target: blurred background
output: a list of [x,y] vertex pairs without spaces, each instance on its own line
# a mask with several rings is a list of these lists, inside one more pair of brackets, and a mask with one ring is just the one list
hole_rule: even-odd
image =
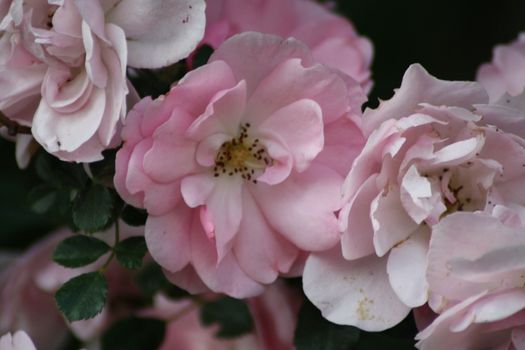
[[[397,1],[373,0],[337,0],[336,11],[350,19],[361,34],[371,39],[375,48],[374,62],[372,68],[374,88],[371,92],[369,106],[376,106],[378,98],[388,99],[399,85],[405,69],[412,63],[419,62],[434,76],[445,79],[464,80],[472,80],[479,65],[491,59],[493,45],[514,41],[520,31],[525,31],[525,1],[513,0],[502,0],[492,3],[491,7],[471,1],[445,0],[438,1],[407,0]],[[37,215],[30,210],[27,195],[40,182],[37,178],[33,163],[27,171],[18,170],[14,157],[14,144],[0,138],[0,248],[5,249],[21,249],[56,226],[59,220],[51,215]]]

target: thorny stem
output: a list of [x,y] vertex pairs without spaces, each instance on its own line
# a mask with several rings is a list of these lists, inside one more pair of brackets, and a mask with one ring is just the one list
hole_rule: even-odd
[[120,230],[118,218],[115,222],[115,241],[110,255],[104,264],[99,270],[102,273],[104,273],[112,260],[114,257],[116,253],[116,248],[119,242],[120,238]]
[[16,122],[11,120],[0,111],[0,127],[4,125],[7,129],[9,135],[11,136],[15,136],[18,134],[31,134],[31,129],[30,127],[21,125]]

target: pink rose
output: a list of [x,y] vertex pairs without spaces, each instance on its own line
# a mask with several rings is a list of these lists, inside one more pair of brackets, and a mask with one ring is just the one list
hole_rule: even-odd
[[125,116],[128,87],[126,76],[126,65],[151,68],[167,65],[187,56],[193,49],[202,36],[204,29],[204,0],[168,0],[153,2],[120,1],[117,5],[111,0],[91,1],[70,0],[56,1],[39,0],[29,3],[21,1],[3,2],[0,11],[4,16],[0,25],[0,47],[3,53],[0,57],[0,110],[10,118],[22,125],[32,126],[32,135],[49,152],[64,160],[89,162],[101,159],[103,150],[116,144],[118,140],[117,132],[120,120]]
[[362,147],[363,138],[355,123],[365,96],[356,82],[316,63],[305,46],[294,39],[284,40],[274,36],[255,33],[245,33],[232,38],[219,47],[206,65],[189,73],[167,95],[155,100],[145,98],[130,112],[123,132],[124,146],[117,154],[115,184],[120,194],[128,203],[147,209],[146,240],[152,256],[166,270],[168,278],[192,292],[202,291],[204,287],[236,297],[245,297],[261,294],[264,284],[270,284],[281,274],[288,274],[302,252],[326,250],[337,243],[339,236],[335,212],[341,208],[340,187],[353,159]]
[[[69,230],[62,230],[52,234],[33,246],[30,250],[14,260],[0,275],[0,333],[22,329],[29,334],[39,349],[57,349],[67,336],[67,326],[80,339],[87,341],[97,337],[115,320],[133,312],[129,307],[123,307],[116,302],[123,296],[130,297],[138,297],[140,293],[133,281],[131,273],[120,266],[115,262],[111,263],[105,274],[109,287],[107,307],[98,315],[91,319],[66,324],[63,317],[58,310],[53,296],[60,286],[72,278],[87,272],[95,271],[104,263],[109,253],[90,265],[80,268],[71,269],[60,266],[51,260],[54,249],[60,241],[72,234]],[[141,230],[123,225],[121,234],[123,239],[140,234]],[[112,244],[113,235],[109,232],[101,233],[100,238]]]
[[252,315],[254,319],[256,332],[259,345],[259,350],[290,350],[295,349],[294,344],[294,335],[300,308],[304,300],[302,295],[295,290],[289,287],[282,281],[279,281],[268,287],[262,295],[247,300]]
[[36,350],[35,346],[27,334],[23,331],[18,331],[13,334],[8,333],[0,337],[0,350]]
[[[179,349],[184,350],[293,350],[293,337],[301,300],[300,295],[282,283],[277,283],[267,288],[262,295],[247,300],[250,307],[255,326],[254,331],[239,337],[230,339],[222,339],[215,336],[218,330],[216,325],[206,327],[200,322],[199,311],[200,305],[192,300],[170,300],[160,294],[156,296],[154,308],[142,311],[142,315],[168,320],[165,338],[159,350]],[[214,298],[217,295],[209,295]]]
[[5,270],[0,273],[0,334],[22,330],[28,333],[39,349],[56,349],[65,341],[67,334],[66,324],[58,311],[52,295],[39,288],[36,276],[42,267],[51,263],[51,255],[54,248],[59,241],[65,237],[65,233],[61,232],[35,245],[23,255],[15,259]]
[[335,250],[326,254],[314,254],[307,260],[304,273],[304,288],[307,295],[322,311],[326,318],[336,323],[354,325],[366,330],[378,331],[391,327],[403,319],[411,308],[423,305],[428,301],[434,310],[438,310],[442,293],[429,286],[426,275],[435,267],[428,254],[433,228],[443,217],[455,212],[484,211],[492,215],[502,206],[524,205],[525,200],[520,190],[525,180],[525,140],[487,124],[481,112],[475,109],[474,105],[487,103],[487,94],[477,83],[440,81],[432,77],[417,64],[407,70],[400,88],[391,100],[383,103],[375,110],[367,110],[363,117],[363,128],[368,136],[368,141],[347,177],[343,189],[344,205],[339,216],[342,231],[341,252]]
[[525,290],[521,287],[510,290],[490,294],[486,292],[475,295],[456,304],[446,310],[440,315],[426,328],[415,337],[419,341],[416,345],[417,349],[428,350],[455,349],[487,349],[510,350],[520,350],[525,348]]
[[312,55],[317,61],[326,65],[340,70],[360,83],[367,92],[371,89],[372,85],[370,78],[370,66],[373,54],[373,47],[369,40],[358,35],[350,22],[346,19],[329,12],[326,7],[309,0],[216,0],[208,2],[206,12],[207,24],[204,38],[202,42],[216,48],[225,40],[235,34],[247,31],[254,31],[278,35],[285,38],[293,37],[304,42],[312,51]]
[[522,287],[525,282],[525,266],[523,259],[525,252],[525,243],[524,206],[513,205],[513,209],[497,204],[492,208],[492,212],[456,213],[448,216],[434,226],[429,248],[427,278],[430,290],[439,297],[432,307],[441,315],[433,318],[416,338],[420,340],[418,347],[426,350],[447,348],[476,349],[480,348],[501,349],[522,349],[525,345],[525,292]]
[[493,53],[493,59],[491,63],[487,63],[480,66],[477,75],[477,80],[480,81],[487,90],[490,96],[491,101],[496,101],[506,93],[515,96],[522,94],[525,83],[525,33],[521,33],[517,40],[507,45],[499,45],[494,48]]

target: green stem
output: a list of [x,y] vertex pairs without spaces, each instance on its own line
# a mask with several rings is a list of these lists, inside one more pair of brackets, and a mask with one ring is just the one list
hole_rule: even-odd
[[120,231],[119,222],[118,218],[115,222],[115,241],[110,255],[104,264],[99,270],[102,273],[104,273],[114,257],[115,257],[116,253],[116,248],[119,242],[120,238]]

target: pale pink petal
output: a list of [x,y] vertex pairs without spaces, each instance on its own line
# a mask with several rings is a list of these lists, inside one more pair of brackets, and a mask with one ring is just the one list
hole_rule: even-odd
[[409,115],[416,111],[419,104],[423,102],[438,106],[443,105],[463,107],[468,109],[471,105],[487,102],[488,98],[487,94],[480,84],[473,82],[456,82],[439,80],[433,77],[426,72],[423,67],[417,64],[413,64],[406,70],[401,86],[392,99],[386,102],[382,102],[377,109],[365,111],[363,118],[364,122],[363,126],[365,134],[369,134],[384,121],[391,118],[398,119]]
[[148,214],[159,216],[164,215],[173,209],[182,198],[180,191],[180,182],[173,182],[175,183],[161,184],[152,183],[148,186],[147,191],[144,191],[144,208],[148,210]]
[[335,213],[340,207],[340,186],[343,180],[335,171],[320,165],[312,165],[309,169],[297,176],[292,176],[278,186],[271,186],[261,183],[251,187],[254,198],[270,224],[274,229],[301,249],[312,251],[324,250],[332,247],[339,239],[338,225]]
[[35,346],[27,334],[23,331],[17,331],[12,335],[8,333],[0,337],[0,349],[5,350],[36,350]]
[[106,43],[109,44],[109,40],[106,38],[104,30],[106,21],[104,17],[104,12],[100,2],[96,1],[74,0],[76,6],[82,18],[88,25],[91,30],[101,39]]
[[136,192],[132,194],[127,188],[126,181],[128,174],[129,169],[128,166],[131,155],[133,151],[131,148],[123,147],[117,153],[115,164],[116,171],[115,172],[114,182],[115,188],[121,197],[127,202],[132,205],[136,207],[143,208],[144,204],[143,202],[144,198],[144,194],[140,192]]
[[272,161],[271,165],[267,166],[263,174],[257,177],[257,181],[265,183],[269,185],[275,185],[282,182],[288,178],[292,170],[294,164],[291,150],[279,140],[275,139],[264,139],[264,145],[269,156],[271,157]]
[[338,75],[322,65],[307,66],[298,58],[286,60],[275,68],[260,84],[255,90],[248,103],[246,120],[255,125],[260,124],[276,111],[299,99],[309,98],[318,103],[323,113],[322,117],[325,123],[330,123],[349,111],[348,89],[345,83]]
[[104,111],[106,100],[104,91],[97,88],[94,88],[89,99],[83,108],[73,113],[63,116],[56,112],[43,100],[41,102],[34,116],[32,132],[36,140],[49,152],[54,152],[62,150],[67,151],[73,151],[93,135],[99,127]]
[[221,133],[218,133],[211,135],[199,143],[196,150],[195,158],[199,165],[206,167],[210,167],[215,164],[217,155],[221,146],[226,142],[231,140],[232,136],[227,134]]
[[317,103],[308,99],[302,99],[282,108],[274,113],[259,126],[258,133],[262,138],[276,138],[282,143],[287,145],[294,159],[294,169],[300,172],[304,171],[323,148],[324,140],[322,115],[322,111]]
[[402,302],[409,307],[417,307],[422,305],[428,300],[428,284],[426,280],[427,256],[430,233],[427,227],[422,227],[409,238],[392,249],[388,257],[387,266],[387,271],[391,287]]
[[210,173],[201,173],[185,177],[181,182],[181,191],[183,198],[185,202],[189,207],[194,208],[205,204],[212,193],[216,184],[215,180]]
[[357,157],[363,148],[365,141],[359,127],[352,121],[348,118],[343,117],[338,119],[333,123],[325,124],[324,128],[325,140],[323,149],[316,158],[316,162],[319,162],[331,168],[335,169],[343,176],[347,175],[355,158]]
[[3,109],[32,95],[39,94],[46,70],[47,66],[40,64],[35,64],[30,67],[18,68],[11,68],[3,70],[0,76],[0,104]]
[[270,227],[248,190],[243,192],[243,215],[239,231],[233,247],[233,251],[242,269],[251,277],[260,283],[269,284],[275,281],[279,274],[288,272],[298,255],[298,249],[288,242]]
[[[516,263],[518,258],[512,254],[508,263],[500,260],[499,254],[504,254],[509,252],[507,248],[525,245],[525,237],[521,230],[505,226],[496,218],[483,213],[455,213],[441,220],[439,224],[434,227],[428,257],[429,265],[427,275],[430,287],[435,292],[453,299],[459,300],[486,289],[505,286],[510,287],[521,285],[525,282],[520,273],[512,273],[512,262]],[[493,277],[470,280],[469,274],[481,269],[474,266],[481,263],[485,267],[484,261],[498,259],[499,263],[493,266],[486,272],[480,271],[484,275]],[[501,273],[500,269],[507,266],[507,273]],[[519,252],[513,251],[513,254],[519,254]],[[482,257],[489,252],[489,256]],[[501,251],[495,254],[490,252]],[[473,262],[479,258],[479,262]]]
[[259,297],[249,299],[248,303],[251,313],[253,316],[257,335],[261,344],[260,350],[289,350],[293,348],[294,334],[299,311],[303,298],[294,290],[288,286],[283,281],[279,281],[267,288],[267,290]]
[[[370,209],[370,219],[374,230],[373,241],[376,254],[380,257],[387,253],[392,247],[406,239],[418,229],[419,224],[413,221],[411,217],[407,215],[401,203],[399,190],[394,187],[378,194],[376,198],[371,202]],[[351,221],[348,225],[352,225]]]
[[[222,44],[212,55],[209,61],[212,62],[221,60],[226,62],[231,68],[237,80],[245,79],[247,84],[248,96],[251,96],[259,84],[279,65],[284,61],[288,59],[297,58],[302,59],[303,66],[312,66],[313,60],[306,46],[300,42],[292,38],[285,40],[276,36],[252,32],[248,32],[234,36]],[[252,68],[257,66],[257,70]]]
[[210,292],[209,288],[205,285],[194,269],[191,265],[188,265],[181,270],[174,273],[166,270],[163,271],[167,279],[174,284],[193,294],[200,294]]
[[84,46],[86,51],[85,64],[86,71],[92,83],[99,88],[105,88],[108,80],[108,71],[102,61],[101,46],[102,43],[98,41],[96,37],[94,37],[88,24],[83,21],[82,24],[82,35]]
[[219,261],[216,250],[215,245],[197,225],[194,225],[191,235],[192,263],[196,271],[205,284],[214,292],[221,292],[237,298],[242,298],[251,297],[260,294],[263,290],[263,286],[252,279],[242,271],[234,255],[230,253],[226,255]]
[[190,138],[199,141],[210,135],[217,133],[225,133],[235,137],[239,129],[241,120],[245,111],[246,99],[246,82],[242,79],[237,85],[229,89],[220,91],[212,98],[205,112],[190,125],[185,134]]
[[324,317],[333,323],[356,326],[365,331],[381,331],[392,327],[403,320],[411,309],[400,301],[390,286],[386,270],[386,261],[373,255],[353,261],[344,260],[335,249],[324,253],[311,254],[307,260],[303,276],[303,289],[310,301],[320,309]]
[[205,0],[166,0],[151,2],[146,2],[139,0],[122,0],[106,14],[109,20],[124,29],[128,40],[129,66],[140,68],[159,68],[176,62],[188,56],[204,35],[205,21]]
[[163,216],[149,216],[146,223],[145,230],[145,237],[148,248],[152,256],[162,267],[171,272],[176,272],[184,268],[190,261],[191,254],[189,250],[190,240],[189,236],[192,231],[191,225],[194,224],[193,216],[191,210],[184,205],[179,205],[170,213]]
[[219,262],[230,250],[233,239],[238,232],[243,212],[242,191],[243,193],[242,179],[237,176],[230,178],[220,178],[216,180],[216,184],[206,202],[206,207],[213,221],[214,227],[214,234],[216,241],[216,246]]
[[502,96],[506,91],[505,82],[501,77],[501,73],[498,68],[491,64],[482,64],[478,69],[477,76],[476,80],[480,82],[486,89],[490,97],[490,101],[496,100]]
[[[144,170],[146,174],[154,180],[161,183],[168,183],[180,180],[184,176],[196,170],[197,166],[195,159],[195,143],[184,140],[176,130],[172,132],[158,132],[158,136],[153,138],[153,143],[151,147],[144,156]],[[166,123],[171,123],[172,120],[177,118],[172,118]],[[169,153],[169,157],[165,156]]]
[[172,101],[184,108],[190,115],[197,116],[204,113],[210,102],[217,92],[231,88],[238,84],[238,83],[230,67],[227,63],[219,60],[200,67],[187,73],[172,89],[167,98],[168,102]]
[[339,226],[345,228],[341,237],[341,241],[342,253],[345,258],[351,260],[363,257],[375,252],[373,241],[374,231],[370,217],[370,203],[376,197],[379,192],[376,183],[377,175],[373,173],[362,185],[351,202],[343,207],[339,214]]
[[107,67],[110,78],[106,87],[107,101],[106,107],[102,121],[98,131],[98,137],[103,146],[108,147],[116,133],[119,121],[124,117],[127,110],[127,101],[126,94],[131,100],[133,97],[127,94],[129,93],[126,76],[126,52],[124,33],[119,27],[111,24],[106,24],[106,31],[107,35],[116,51],[107,49],[103,50],[102,54],[102,58]]

